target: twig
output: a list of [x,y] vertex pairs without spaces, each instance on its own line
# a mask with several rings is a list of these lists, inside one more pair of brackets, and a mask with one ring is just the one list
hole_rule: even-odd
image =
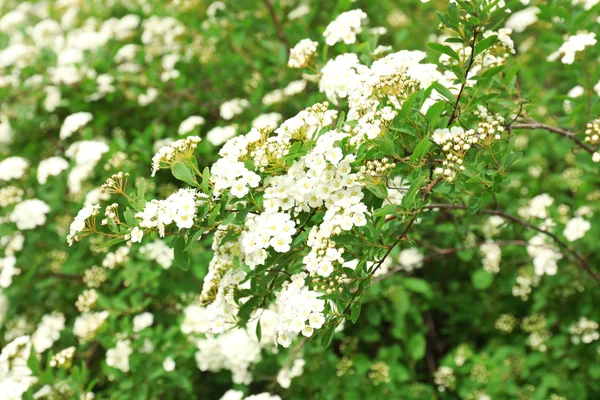
[[270,15],[272,21],[277,31],[277,35],[282,43],[285,45],[288,52],[290,48],[290,44],[280,23],[275,12],[273,5],[270,0],[264,0],[264,3],[267,8]]
[[[551,238],[556,244],[564,249],[572,255],[576,264],[581,268],[600,284],[600,275],[596,274],[590,267],[587,259],[553,233],[543,229],[538,226],[507,213],[501,210],[482,209],[477,212],[483,214],[500,216],[510,221],[518,224],[526,228],[534,230],[543,234]],[[462,205],[444,204],[430,204],[423,207],[423,209],[435,209],[433,208],[452,210],[465,210],[468,208]]]
[[464,81],[461,85],[456,101],[453,107],[452,113],[447,126],[450,127],[453,122],[454,122],[461,97],[466,86],[468,79],[468,75],[474,63],[475,57],[475,47],[477,40],[478,32],[476,24],[473,29],[473,39],[471,43],[471,53],[469,62],[465,71],[465,76]]
[[594,154],[594,149],[585,143],[572,132],[566,130],[541,123],[537,122],[531,122],[529,123],[510,124],[508,127],[512,129],[531,129],[529,130],[541,129],[556,133],[574,142],[581,148],[588,152],[590,154]]

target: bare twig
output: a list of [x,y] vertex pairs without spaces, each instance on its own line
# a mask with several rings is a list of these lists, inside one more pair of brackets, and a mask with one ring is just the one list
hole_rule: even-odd
[[281,42],[285,45],[288,52],[290,48],[290,44],[287,38],[280,22],[275,12],[273,5],[270,0],[264,0],[264,3],[270,15],[270,17],[276,29],[277,35]]
[[459,92],[457,96],[456,101],[453,107],[452,113],[447,126],[450,127],[456,117],[457,109],[460,113],[459,107],[459,103],[462,95],[467,83],[468,79],[468,75],[474,63],[475,57],[475,46],[477,42],[478,33],[477,26],[474,26],[473,31],[473,39],[471,43],[471,53],[469,62],[465,71],[464,81],[461,85]]
[[[543,234],[549,237],[559,246],[568,252],[574,259],[573,261],[589,275],[600,284],[600,276],[591,269],[587,259],[553,233],[543,229],[536,225],[530,223],[524,220],[500,210],[482,209],[477,212],[480,214],[495,215],[500,216],[510,221],[518,224],[526,228],[534,230]],[[434,208],[450,210],[467,210],[467,207],[462,205],[444,204],[430,204],[423,207],[423,209],[436,209]]]
[[559,128],[548,125],[538,122],[531,122],[527,123],[515,123],[508,125],[512,129],[527,129],[531,130],[540,129],[555,133],[568,139],[574,142],[579,147],[586,151],[590,154],[594,154],[594,149],[585,143],[572,132]]

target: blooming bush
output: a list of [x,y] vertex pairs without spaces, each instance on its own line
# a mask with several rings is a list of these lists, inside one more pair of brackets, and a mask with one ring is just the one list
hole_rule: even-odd
[[17,1],[0,2],[0,96],[0,245],[0,399],[121,398],[301,399],[308,398],[588,399],[600,396],[599,274],[594,238],[597,233],[600,87],[597,1],[450,1],[362,2],[266,1],[262,2],[142,1]]

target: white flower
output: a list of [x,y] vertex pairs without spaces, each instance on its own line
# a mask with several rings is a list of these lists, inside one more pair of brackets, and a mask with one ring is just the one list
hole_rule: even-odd
[[153,314],[152,314],[148,312],[144,312],[144,313],[137,315],[133,318],[133,325],[134,323],[133,331],[136,332],[140,332],[153,324],[154,318]]
[[108,311],[103,311],[101,312],[86,312],[77,317],[75,321],[73,330],[73,334],[78,337],[80,343],[84,343],[91,340],[95,337],[97,332],[103,324],[109,315]]
[[67,116],[62,125],[60,131],[60,139],[63,140],[69,138],[74,133],[79,130],[85,126],[93,119],[93,115],[88,112],[79,112]]
[[230,120],[237,115],[241,114],[244,110],[250,106],[249,100],[244,99],[236,98],[221,104],[220,109],[220,114],[222,118],[226,120]]
[[134,227],[131,233],[131,242],[135,242],[140,243],[142,240],[144,234],[143,230],[142,230],[137,227]]
[[555,61],[562,55],[561,62],[564,64],[573,64],[577,52],[582,52],[586,47],[595,45],[597,42],[595,33],[582,32],[571,36],[561,46],[558,50],[547,57],[547,61]]
[[41,161],[38,166],[37,173],[37,179],[40,184],[44,184],[48,182],[47,181],[49,176],[56,176],[68,168],[68,161],[61,157],[51,157]]
[[13,256],[8,256],[4,258],[0,258],[0,288],[8,288],[12,283],[13,276],[14,276],[20,273],[20,269],[16,268],[16,258]]
[[0,181],[8,181],[12,179],[20,179],[24,174],[29,165],[28,161],[21,157],[13,156],[5,158],[3,161],[0,161]]
[[316,55],[318,43],[309,39],[304,39],[299,42],[294,47],[290,49],[289,54],[288,67],[293,68],[303,68],[309,65],[312,60]]
[[362,27],[361,27],[363,20],[367,19],[367,14],[358,8],[354,10],[348,11],[341,14],[327,26],[323,34],[326,39],[327,45],[332,46],[341,41],[347,44],[353,44],[356,40],[356,35],[362,32]]
[[590,222],[586,220],[581,217],[576,217],[568,221],[563,232],[564,236],[566,237],[568,241],[572,242],[582,238],[585,234],[591,227]]
[[197,126],[204,125],[205,121],[203,117],[199,116],[191,116],[186,119],[182,121],[178,129],[178,133],[179,135],[183,135],[192,132]]
[[18,229],[23,230],[33,229],[37,226],[43,225],[46,221],[46,216],[50,211],[50,207],[44,201],[37,199],[30,199],[22,202],[15,206],[15,207],[10,215],[10,220],[16,224]]
[[162,367],[163,365],[163,369],[167,372],[171,372],[175,370],[176,364],[172,357],[167,357],[163,362]]
[[528,254],[532,257],[536,275],[540,276],[545,275],[555,275],[557,271],[557,261],[563,258],[563,256],[557,248],[547,243],[546,235],[540,233],[530,239],[528,243],[527,250]]
[[593,162],[600,163],[600,152],[594,152],[592,156],[592,158]]
[[207,132],[206,139],[214,146],[219,146],[226,142],[237,134],[237,125],[228,125],[230,126],[220,127],[218,126],[213,128]]
[[540,9],[536,7],[529,7],[522,10],[518,11],[514,13],[506,20],[505,27],[513,30],[514,32],[519,33],[523,32],[526,28],[538,21],[537,13],[538,14],[540,13]]
[[124,372],[129,372],[130,368],[129,361],[129,357],[133,351],[129,340],[118,340],[115,347],[110,349],[106,353],[106,364],[111,367],[118,369]]

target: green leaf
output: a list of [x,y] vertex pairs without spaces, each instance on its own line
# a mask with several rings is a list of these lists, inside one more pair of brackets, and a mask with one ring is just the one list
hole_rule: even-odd
[[429,149],[433,144],[429,138],[423,138],[417,145],[414,150],[412,155],[411,156],[410,161],[411,163],[422,159],[424,155],[428,152]]
[[140,201],[144,199],[145,195],[145,190],[146,186],[144,178],[141,178],[138,185],[137,192],[137,197]]
[[211,212],[209,216],[208,223],[209,225],[213,225],[215,223],[216,219],[219,214],[221,208],[221,204],[219,202]]
[[447,55],[453,59],[460,62],[460,57],[457,52],[450,47],[445,45],[433,42],[429,42],[431,43],[427,43],[427,46],[432,49],[436,51]]
[[433,291],[431,287],[425,280],[417,278],[413,278],[409,277],[410,278],[405,278],[402,282],[403,284],[408,290],[425,295],[427,298],[431,298],[433,295]]
[[255,331],[257,339],[260,343],[262,336],[262,331],[260,319],[257,322],[256,327],[256,331]]
[[498,36],[496,35],[492,35],[480,41],[475,45],[475,51],[473,57],[475,57],[492,46],[492,45],[498,41]]
[[356,301],[351,307],[350,312],[350,319],[353,324],[357,324],[356,323],[360,315],[361,309],[361,305],[362,305],[360,301]]
[[125,212],[124,213],[125,220],[128,226],[133,227],[137,225],[136,220],[130,208],[128,207],[127,207]]
[[189,253],[185,251],[186,245],[185,239],[182,234],[176,237],[174,244],[174,262],[178,267],[184,271],[188,270],[190,266],[190,258]]
[[468,205],[468,213],[472,215],[476,214],[479,210],[483,201],[483,195],[484,194],[481,193],[474,195],[471,199]]
[[175,162],[171,168],[172,174],[175,178],[186,183],[190,185],[195,185],[194,180],[194,174],[191,168],[185,164],[181,162]]
[[417,334],[412,335],[409,340],[407,344],[407,351],[411,358],[416,361],[420,360],[425,355],[426,345],[426,341],[424,336],[419,333],[415,333]]
[[473,285],[476,289],[483,290],[489,288],[493,282],[494,278],[494,275],[482,269],[478,269],[472,276],[472,281]]
[[203,171],[202,189],[205,194],[209,194],[209,187],[210,175],[210,169],[207,167],[205,167]]

